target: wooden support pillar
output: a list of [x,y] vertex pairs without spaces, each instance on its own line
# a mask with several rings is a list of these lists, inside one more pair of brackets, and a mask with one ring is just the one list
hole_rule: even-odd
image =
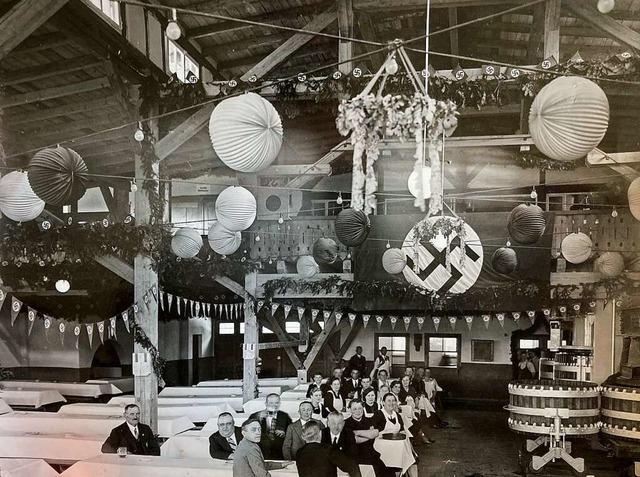
[[[352,0],[337,0],[338,14],[337,12],[339,34],[343,38],[353,38],[354,26],[354,18]],[[341,63],[337,68],[344,74],[349,74],[353,68],[353,63],[351,59],[353,56],[353,42],[341,40],[339,42],[338,58]]]
[[[245,292],[241,295],[245,297],[244,306],[244,319],[245,327],[243,349],[243,402],[247,402],[255,398],[255,390],[258,383],[258,377],[256,369],[256,364],[258,356],[259,334],[258,320],[254,309],[253,302],[250,298],[249,293]],[[256,290],[256,272],[247,275],[245,279],[245,290]]]
[[544,33],[544,57],[545,59],[553,56],[557,62],[560,62],[560,26],[561,4],[561,0],[547,0],[545,8]]
[[[459,44],[458,29],[452,29],[449,34],[450,36],[450,50],[452,55],[459,55]],[[458,25],[458,12],[457,7],[452,7],[448,9],[449,25],[452,28]],[[451,63],[453,69],[458,65],[460,60],[457,58],[451,58]]]

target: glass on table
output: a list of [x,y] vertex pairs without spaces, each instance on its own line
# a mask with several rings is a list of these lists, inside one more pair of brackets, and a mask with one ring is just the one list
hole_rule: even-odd
[[127,455],[127,448],[125,447],[118,447],[117,451],[117,455],[122,458],[126,457]]

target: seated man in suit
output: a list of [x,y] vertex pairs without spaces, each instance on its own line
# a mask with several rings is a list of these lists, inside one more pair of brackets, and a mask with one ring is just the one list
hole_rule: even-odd
[[347,399],[352,399],[358,396],[362,388],[362,387],[358,369],[352,369],[350,378],[344,381],[344,383],[342,387],[343,397]]
[[241,428],[236,426],[232,415],[227,412],[223,412],[218,417],[218,430],[209,437],[209,449],[211,457],[217,459],[232,460],[233,456],[238,444],[242,438],[242,432]]
[[124,414],[125,422],[112,430],[108,438],[103,444],[101,449],[103,453],[116,453],[118,448],[125,447],[128,454],[151,455],[160,456],[160,447],[150,427],[139,422],[140,418],[140,409],[138,405],[134,404],[127,404],[124,409]]
[[291,424],[287,429],[285,436],[283,447],[283,454],[285,459],[290,460],[294,460],[298,451],[305,443],[302,437],[302,427],[308,422],[313,420],[319,423],[321,429],[324,429],[324,425],[319,421],[312,419],[313,407],[311,403],[307,401],[303,401],[299,406],[300,419]]
[[292,421],[289,415],[285,412],[279,410],[281,402],[279,394],[271,393],[266,398],[266,409],[251,414],[250,419],[257,419],[261,425],[262,433],[260,444],[265,459],[274,460],[283,460],[284,458],[282,450],[286,431]]
[[302,437],[306,443],[298,452],[296,458],[297,469],[299,477],[336,477],[338,468],[348,473],[350,477],[362,477],[358,464],[338,450],[334,449],[332,445],[327,443],[321,443],[322,434],[317,422],[312,420],[305,424],[303,428]]
[[264,457],[259,445],[261,441],[262,429],[258,419],[249,418],[242,425],[242,437],[233,455],[233,477],[272,477],[268,470],[281,469],[287,466],[291,462],[265,462]]
[[347,453],[348,449],[355,444],[355,436],[351,430],[344,429],[345,423],[343,415],[339,412],[334,412],[330,413],[327,419],[327,427],[322,432],[322,443],[327,443],[332,445],[334,449]]

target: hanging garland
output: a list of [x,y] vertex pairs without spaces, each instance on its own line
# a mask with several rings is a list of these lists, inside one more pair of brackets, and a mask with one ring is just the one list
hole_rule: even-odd
[[523,169],[537,169],[543,171],[567,171],[574,170],[584,165],[584,160],[582,159],[574,161],[558,161],[534,154],[528,153],[517,153],[513,155],[513,160],[515,165]]
[[166,364],[166,360],[160,356],[159,350],[156,347],[139,324],[135,320],[129,317],[129,325],[131,330],[133,331],[134,341],[149,353],[152,361],[152,366],[155,374],[158,379],[160,387],[163,385],[162,380],[163,372]]

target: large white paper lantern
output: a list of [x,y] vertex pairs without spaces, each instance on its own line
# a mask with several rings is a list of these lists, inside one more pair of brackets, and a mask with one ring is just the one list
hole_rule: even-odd
[[624,271],[624,259],[620,253],[614,252],[604,252],[595,260],[594,267],[595,270],[606,277],[610,278],[618,276]]
[[633,180],[629,186],[628,191],[628,199],[629,207],[630,211],[636,220],[640,220],[640,177]]
[[202,236],[200,234],[197,230],[190,228],[181,228],[176,231],[171,242],[171,249],[174,254],[181,258],[193,258],[198,254],[203,244]]
[[208,242],[213,251],[222,255],[230,255],[237,251],[241,244],[241,233],[227,230],[217,221],[209,230],[208,235]]
[[0,179],[0,210],[4,215],[13,220],[19,222],[25,222],[36,219],[43,211],[45,207],[45,202],[38,197],[32,189],[28,180],[27,172],[14,171],[7,174]]
[[319,266],[313,257],[307,255],[299,258],[296,264],[297,273],[303,278],[311,278],[320,272]]
[[588,235],[581,232],[571,233],[564,238],[561,243],[561,250],[562,254],[567,261],[573,264],[579,264],[585,262],[590,258],[592,251],[592,242]]
[[223,100],[212,112],[209,124],[209,133],[214,150],[223,163],[237,171],[251,173],[260,171],[271,165],[276,158],[281,148],[283,137],[283,129],[280,117],[271,103],[255,93],[249,93]]
[[388,273],[393,275],[401,273],[407,265],[406,257],[405,253],[401,250],[397,248],[390,248],[384,252],[382,258],[382,262],[384,270]]
[[[407,183],[409,191],[414,198],[419,198],[420,185],[422,188],[422,198],[427,199],[431,197],[431,190],[430,186],[431,176],[431,168],[428,166],[422,166],[422,175],[418,170],[414,169],[410,174]],[[422,177],[422,184],[420,184],[420,174]]]
[[245,230],[251,226],[256,219],[257,207],[256,199],[251,192],[244,188],[239,186],[231,186],[222,191],[218,197],[215,204],[216,216],[221,226],[230,231],[235,232]]

